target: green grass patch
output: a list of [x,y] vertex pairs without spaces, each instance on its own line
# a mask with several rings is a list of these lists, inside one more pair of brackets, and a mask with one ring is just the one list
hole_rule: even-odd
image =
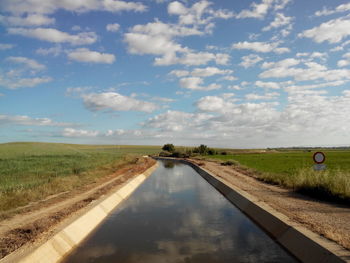
[[327,170],[323,171],[313,171],[313,167],[314,163],[312,159],[313,152],[305,152],[301,151],[289,152],[255,153],[221,155],[207,156],[205,158],[215,159],[220,160],[224,163],[231,160],[239,163],[240,165],[254,169],[258,178],[267,182],[278,184],[315,196],[328,200],[333,199],[350,200],[350,151],[338,151],[324,150],[326,157]]
[[153,154],[159,152],[160,147],[154,146],[122,146],[100,145],[79,145],[65,144],[43,143],[7,143],[5,144],[0,144],[0,211],[4,211],[28,204],[30,202],[42,199],[49,195],[69,190],[94,181],[98,178],[114,171],[122,164],[131,162],[138,156],[148,154]]

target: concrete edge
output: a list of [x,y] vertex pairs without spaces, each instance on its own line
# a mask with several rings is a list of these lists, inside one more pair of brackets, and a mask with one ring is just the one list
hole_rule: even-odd
[[[16,260],[16,262],[23,263],[55,263],[60,261],[81,242],[106,218],[108,214],[118,206],[121,202],[129,197],[137,187],[141,185],[147,177],[151,175],[158,165],[158,162],[151,167],[146,170],[146,171],[130,180],[115,192],[109,195],[105,198],[101,198],[99,202],[91,208],[84,214],[60,231],[47,241],[34,250],[29,255],[25,255],[21,258]],[[12,253],[0,260],[0,262],[11,262],[11,260],[7,261],[7,257],[12,256]]]
[[162,157],[155,157],[155,159],[164,160],[171,160],[183,163],[189,165],[232,203],[257,224],[277,242],[300,261],[305,262],[325,263],[332,262],[350,262],[350,251],[344,248],[336,243],[325,238],[309,230],[297,223],[292,221],[286,216],[278,212],[264,202],[258,200],[253,196],[218,177],[201,167],[187,160]]

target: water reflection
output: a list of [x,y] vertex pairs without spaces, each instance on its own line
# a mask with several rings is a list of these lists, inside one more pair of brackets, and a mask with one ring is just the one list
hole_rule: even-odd
[[79,247],[65,262],[148,262],[152,263],[165,262],[296,262],[264,233],[231,204],[190,167],[179,163],[160,162],[160,166],[146,182],[138,188],[132,196],[113,212],[88,240]]

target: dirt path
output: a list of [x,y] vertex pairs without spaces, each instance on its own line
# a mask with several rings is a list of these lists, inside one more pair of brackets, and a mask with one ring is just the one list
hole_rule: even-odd
[[64,220],[68,219],[95,200],[108,193],[117,189],[126,181],[141,173],[156,163],[154,159],[148,158],[140,158],[137,163],[124,166],[115,173],[100,179],[99,181],[79,189],[53,196],[39,202],[34,203],[25,207],[14,216],[5,220],[0,221],[0,259],[19,248],[25,245],[36,243],[43,239],[46,239],[53,234],[55,227]]
[[265,202],[276,210],[284,214],[293,220],[329,239],[334,241],[346,248],[350,250],[350,206],[324,202],[296,193],[291,190],[285,189],[278,186],[268,184],[261,181],[233,166],[222,166],[219,162],[198,160],[190,160],[219,177],[254,196],[260,200]]

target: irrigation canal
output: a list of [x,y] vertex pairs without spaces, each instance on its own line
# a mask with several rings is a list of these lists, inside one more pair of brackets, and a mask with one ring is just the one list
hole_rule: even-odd
[[93,262],[114,263],[121,262],[125,263],[136,262],[152,263],[165,262],[217,262],[296,262],[295,260],[248,218],[233,205],[189,166],[184,164],[168,161],[159,161],[160,165],[155,171],[130,197],[114,210],[104,222],[78,247],[62,262]]

